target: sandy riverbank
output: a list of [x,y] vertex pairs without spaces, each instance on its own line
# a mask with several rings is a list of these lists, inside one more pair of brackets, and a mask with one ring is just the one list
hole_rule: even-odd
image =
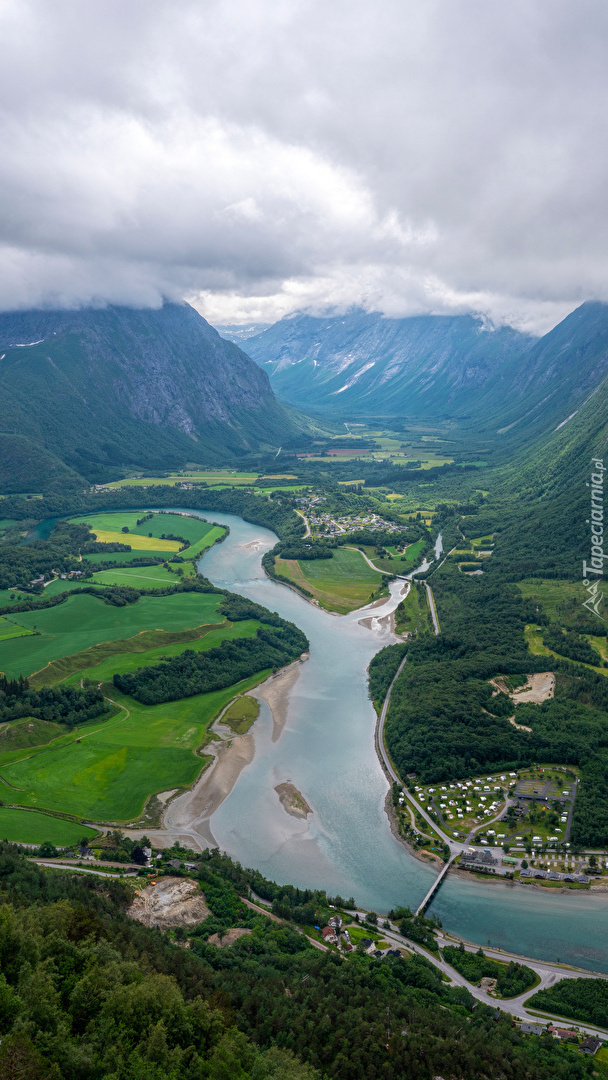
[[271,712],[273,723],[272,743],[279,739],[287,720],[289,696],[300,675],[300,664],[310,657],[308,653],[303,653],[301,659],[294,662],[256,687],[247,692],[249,696],[265,701]]
[[209,744],[204,750],[214,755],[215,761],[202,774],[191,789],[170,802],[164,814],[161,829],[150,829],[124,830],[127,835],[137,838],[145,832],[155,846],[162,848],[171,847],[176,840],[195,851],[218,846],[209,826],[209,819],[229,794],[245,766],[252,762],[254,754],[254,741],[251,733]]

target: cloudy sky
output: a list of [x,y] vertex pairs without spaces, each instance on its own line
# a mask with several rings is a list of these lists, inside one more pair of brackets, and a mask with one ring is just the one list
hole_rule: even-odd
[[0,308],[116,302],[156,306],[164,296],[189,298],[213,322],[271,322],[291,310],[358,305],[392,315],[471,310],[541,332],[586,298],[608,299],[608,3],[597,0],[175,0],[0,0],[1,63],[0,68]]

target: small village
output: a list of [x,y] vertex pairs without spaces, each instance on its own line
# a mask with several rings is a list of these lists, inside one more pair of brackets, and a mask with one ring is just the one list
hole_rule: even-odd
[[340,516],[336,516],[318,511],[318,506],[325,501],[325,497],[319,496],[302,496],[295,501],[305,513],[313,535],[336,536],[362,531],[375,532],[383,532],[393,534],[400,533],[406,530],[407,526],[383,519],[380,515],[370,512],[359,514],[352,513]]

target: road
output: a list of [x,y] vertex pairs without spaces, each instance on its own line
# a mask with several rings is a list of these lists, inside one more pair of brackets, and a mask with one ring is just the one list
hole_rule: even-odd
[[305,524],[306,528],[305,532],[304,537],[305,538],[311,535],[311,531],[310,526],[308,519],[302,511],[296,510],[296,514],[301,517]]
[[425,584],[430,611],[435,635],[439,635],[440,631],[435,602],[431,587],[426,581]]
[[[548,1016],[559,1025],[573,1026],[586,1034],[608,1039],[607,1031],[594,1026],[573,1021],[561,1016],[543,1011],[543,1018],[525,1008],[526,1001],[540,990],[544,989],[565,978],[581,978],[606,979],[605,975],[555,964],[545,963],[532,958],[508,953],[498,949],[487,948],[483,951],[488,958],[506,962],[513,961],[521,963],[532,969],[540,979],[539,983],[529,990],[515,998],[500,999],[471,984],[441,957],[437,957],[424,948],[401,935],[392,923],[390,930],[380,928],[383,937],[390,943],[422,956],[445,975],[453,986],[465,987],[471,995],[484,1004],[521,1020],[546,1025]],[[438,948],[442,949],[447,945],[460,945],[460,939],[445,936],[441,931],[437,933]],[[479,946],[463,942],[466,952],[477,952]],[[348,913],[365,919],[367,913],[363,911],[353,911]]]
[[373,569],[373,570],[382,574],[386,574],[388,572],[381,568],[377,567],[370,559],[365,552],[363,552],[360,548],[351,546],[349,545],[345,545],[349,550],[358,551],[362,556],[369,567]]

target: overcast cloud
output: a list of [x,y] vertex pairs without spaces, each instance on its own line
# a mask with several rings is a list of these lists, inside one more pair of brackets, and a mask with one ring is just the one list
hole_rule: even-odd
[[2,63],[0,67],[0,308],[116,302],[157,306],[164,297],[189,297],[212,322],[271,321],[292,310],[360,305],[392,315],[473,310],[532,330],[545,330],[585,298],[608,299],[608,4],[600,0],[328,0],[18,0],[0,0]]

